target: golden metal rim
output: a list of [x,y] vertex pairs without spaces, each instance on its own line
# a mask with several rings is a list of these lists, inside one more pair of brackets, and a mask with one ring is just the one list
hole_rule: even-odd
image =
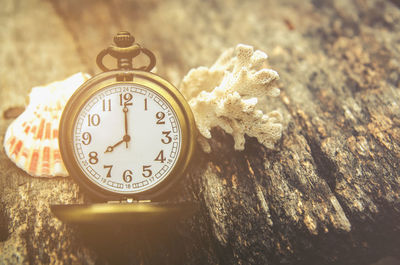
[[92,223],[121,222],[119,223],[150,222],[165,221],[169,219],[177,219],[182,217],[189,216],[198,209],[198,205],[192,202],[174,203],[163,203],[141,202],[135,202],[131,203],[124,203],[118,204],[102,203],[83,205],[76,204],[70,205],[51,205],[51,209],[57,218],[66,222],[73,223],[88,224]]
[[[72,95],[63,112],[60,123],[59,134],[59,142],[61,154],[65,165],[69,173],[78,183],[82,187],[98,198],[105,200],[109,200],[131,198],[140,200],[145,199],[156,199],[165,196],[165,192],[172,188],[173,184],[183,176],[189,164],[195,149],[197,131],[193,114],[188,104],[182,94],[170,83],[159,76],[149,72],[136,70],[126,71],[119,70],[102,73],[93,77],[86,82]],[[73,130],[76,118],[85,102],[95,93],[105,87],[117,83],[132,83],[144,86],[154,91],[163,97],[171,106],[174,109],[181,126],[182,140],[182,148],[174,168],[170,172],[161,183],[150,189],[142,192],[137,193],[123,194],[104,190],[99,186],[88,179],[75,159],[73,148]],[[115,78],[119,74],[133,74],[133,81],[116,81]]]

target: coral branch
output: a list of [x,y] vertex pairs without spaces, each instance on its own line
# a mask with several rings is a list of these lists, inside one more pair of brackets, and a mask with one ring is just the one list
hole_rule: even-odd
[[189,102],[195,116],[197,126],[201,135],[199,141],[205,152],[211,152],[207,139],[211,138],[211,128],[219,126],[226,132],[233,136],[236,150],[243,150],[245,142],[244,134],[257,138],[259,142],[269,148],[273,148],[276,141],[280,139],[282,132],[282,116],[278,110],[265,114],[261,109],[257,108],[257,103],[265,96],[277,97],[281,91],[274,86],[274,82],[280,78],[275,70],[264,68],[267,57],[265,53],[258,50],[254,51],[253,47],[240,44],[236,48],[225,51],[210,68],[202,67],[190,70],[183,80],[180,89]]

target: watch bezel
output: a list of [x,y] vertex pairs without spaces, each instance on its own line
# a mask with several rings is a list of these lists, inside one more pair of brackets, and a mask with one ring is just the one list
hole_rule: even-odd
[[[98,74],[87,81],[73,94],[67,103],[61,117],[59,129],[59,142],[61,154],[65,166],[69,173],[80,186],[96,198],[103,200],[124,200],[128,198],[136,200],[156,200],[168,196],[167,192],[182,178],[189,164],[194,152],[195,147],[197,130],[195,126],[194,117],[192,112],[188,104],[182,94],[169,82],[154,73],[137,70],[126,71],[124,70],[116,70]],[[175,165],[167,176],[157,185],[147,190],[135,193],[119,193],[106,190],[91,181],[82,170],[74,155],[73,140],[73,132],[76,120],[83,105],[98,91],[110,85],[118,83],[134,83],[149,88],[163,97],[171,106],[174,110],[181,126],[181,134],[182,140],[180,153]],[[116,81],[116,77],[122,75],[133,75],[133,81]]]

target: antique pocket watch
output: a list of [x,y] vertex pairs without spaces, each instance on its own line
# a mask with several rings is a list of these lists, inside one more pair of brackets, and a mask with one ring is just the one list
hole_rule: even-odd
[[[104,203],[88,205],[53,205],[52,209],[56,216],[65,221],[74,222],[85,222],[114,220],[118,218],[128,220],[145,215],[180,212],[193,209],[193,205],[189,203],[172,204],[162,203],[162,199],[168,196],[187,168],[194,151],[196,131],[193,114],[186,100],[174,86],[159,76],[150,72],[155,65],[155,57],[153,53],[134,42],[134,38],[129,32],[119,32],[114,38],[115,45],[111,45],[99,53],[96,60],[99,67],[104,71],[85,82],[70,98],[61,117],[59,132],[59,141],[62,158],[68,171],[82,189]],[[132,59],[140,54],[147,55],[149,62],[148,66],[133,68]],[[118,68],[111,70],[104,66],[103,58],[107,55],[117,58]]]

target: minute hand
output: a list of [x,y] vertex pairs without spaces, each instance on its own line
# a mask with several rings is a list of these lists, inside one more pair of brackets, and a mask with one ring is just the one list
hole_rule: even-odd
[[[125,134],[124,138],[126,138],[126,137],[128,134],[128,126],[127,115],[128,109],[126,105],[125,105],[123,109],[124,115],[125,132]],[[126,148],[128,148],[128,141],[130,140],[126,140],[125,142],[126,144]]]

